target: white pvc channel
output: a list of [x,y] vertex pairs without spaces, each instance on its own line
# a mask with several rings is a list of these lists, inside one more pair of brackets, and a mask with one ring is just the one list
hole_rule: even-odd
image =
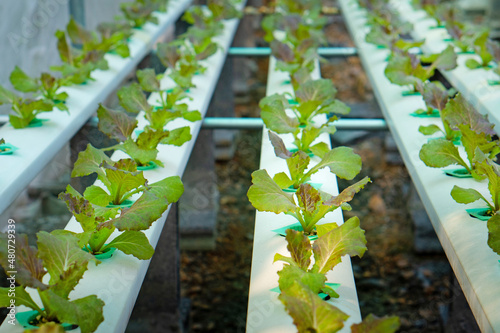
[[[285,238],[271,231],[297,222],[293,217],[282,214],[277,215],[273,213],[256,211],[256,216],[250,285],[246,332],[272,333],[297,332],[291,317],[287,314],[283,305],[278,299],[278,294],[269,290],[278,286],[278,272],[283,266],[282,262],[273,263],[274,256],[277,252],[290,257]],[[344,256],[341,263],[327,274],[327,282],[338,283],[342,285],[336,290],[341,297],[328,301],[350,316],[341,332],[350,332],[351,323],[361,322],[361,317],[350,258],[349,256]],[[286,161],[275,156],[274,150],[268,138],[268,129],[264,127],[262,140],[260,168],[266,170],[272,178],[277,173],[287,170]],[[270,58],[267,86],[267,95],[287,92],[294,93],[290,84],[284,84],[289,78],[288,74],[275,70],[275,58]],[[333,195],[338,195],[338,188],[336,176],[329,172],[329,169],[325,168],[313,175],[311,180],[316,183],[323,183],[322,190]],[[319,223],[335,222],[339,224],[343,223],[342,210],[338,209],[328,214]],[[292,134],[281,135],[288,148],[294,140]],[[326,143],[331,147],[329,134],[322,134],[317,140]],[[319,67],[317,67],[313,77],[320,78]],[[314,157],[311,162],[311,166],[319,162],[318,157]],[[322,117],[318,122],[326,121],[326,117]]]

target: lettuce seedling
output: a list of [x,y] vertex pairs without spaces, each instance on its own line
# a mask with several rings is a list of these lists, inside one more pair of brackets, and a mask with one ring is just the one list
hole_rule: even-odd
[[130,50],[128,44],[129,38],[133,35],[132,24],[126,21],[122,21],[120,22],[104,22],[98,25],[97,29],[101,36],[101,46],[103,50],[108,50],[105,52],[112,52],[117,54],[123,58],[130,57]]
[[180,43],[183,45],[178,45],[178,42],[174,41],[169,43],[159,43],[157,49],[157,55],[162,64],[171,70],[167,75],[180,87],[186,91],[191,88],[196,86],[192,83],[194,75],[204,73],[206,69],[203,65],[198,62],[197,55],[190,47],[187,47],[185,43]]
[[478,172],[476,163],[474,161],[477,147],[482,152],[492,158],[500,152],[500,141],[491,139],[496,134],[493,129],[494,125],[488,122],[486,118],[475,110],[461,95],[457,95],[454,99],[449,101],[442,113],[446,122],[448,123],[451,129],[460,131],[461,135],[461,141],[467,155],[467,163],[460,155],[458,149],[452,142],[444,139],[440,139],[432,140],[422,146],[419,155],[421,160],[429,167],[440,168],[455,164],[461,165],[476,179],[484,179],[483,172]]
[[[259,105],[261,109],[261,116],[267,128],[279,134],[292,133],[294,137],[294,143],[298,149],[308,153],[310,149],[315,154],[321,155],[321,151],[325,151],[324,144],[318,144],[312,145],[319,135],[323,133],[334,134],[336,130],[332,123],[339,118],[332,116],[333,113],[340,114],[348,114],[351,110],[345,104],[335,98],[337,91],[330,80],[324,79],[306,81],[295,91],[295,100],[290,104],[284,96],[277,94],[266,97],[260,101]],[[317,116],[326,113],[328,120],[317,127],[316,127],[313,119]],[[290,109],[295,116],[291,117],[287,115],[286,109]]]
[[185,34],[181,35],[178,39],[173,42],[172,45],[177,45],[181,47],[183,46],[192,49],[198,61],[206,59],[216,53],[219,49],[218,44],[212,41],[213,36],[211,32],[200,29],[192,25]]
[[[99,205],[93,204],[69,185],[65,193],[60,193],[59,198],[66,202],[68,208],[82,228],[82,232],[75,234],[78,238],[80,246],[86,248],[91,254],[100,254],[114,248],[143,260],[150,259],[154,251],[147,238],[142,231],[148,229],[166,210],[169,204],[177,201],[185,190],[179,176],[173,176],[152,184],[146,184],[140,197],[128,208],[113,207],[105,208],[98,206],[108,201],[112,194],[96,187],[91,190],[87,190],[83,194]],[[116,170],[110,169],[115,172],[104,172],[111,177],[105,181],[110,183],[111,192],[128,194],[136,184],[131,185],[128,181],[137,182],[142,178],[129,174],[116,172]],[[102,153],[95,153],[83,164],[73,174],[82,175],[97,172],[99,179],[103,179],[103,169],[100,165],[105,165],[105,159]],[[123,232],[107,244],[107,241],[115,229]]]
[[[112,139],[118,140],[118,144],[108,147],[102,150],[110,150],[117,149],[122,151],[129,155],[139,166],[146,166],[152,162],[163,167],[163,163],[157,159],[158,150],[157,147],[160,144],[169,144],[177,146],[181,146],[192,138],[189,126],[180,127],[173,130],[169,130],[161,128],[157,129],[151,126],[146,126],[142,132],[135,138],[132,135],[137,127],[138,121],[134,118],[121,111],[112,110],[100,105],[97,113],[99,120],[98,129]],[[163,118],[158,120],[160,122],[168,121],[168,119]],[[161,111],[157,113],[161,115]]]
[[[366,250],[366,240],[358,218],[353,217],[340,226],[334,223],[318,225],[318,238],[312,245],[307,236],[301,232],[290,229],[286,231],[287,248],[292,257],[286,257],[280,254],[275,255],[274,261],[282,261],[286,263],[278,273],[279,277],[279,286],[281,293],[279,298],[292,318],[299,332],[313,331],[318,332],[336,332],[343,328],[344,321],[349,317],[329,302],[324,302],[318,295],[319,291],[335,298],[340,297],[334,290],[325,284],[326,278],[325,274],[341,262],[341,258],[346,255],[362,257]],[[355,333],[368,332],[379,332],[390,333],[395,332],[399,327],[399,319],[395,317],[377,318],[370,314],[362,323],[351,325],[351,332]],[[313,265],[310,257],[314,257]]]
[[[325,284],[326,280],[326,274],[341,262],[341,258],[345,255],[362,257],[366,250],[366,239],[364,235],[364,231],[360,228],[360,222],[357,217],[353,217],[340,226],[335,223],[330,223],[317,225],[317,229],[318,239],[312,244],[308,237],[302,231],[298,231],[291,229],[286,229],[287,248],[292,257],[287,257],[278,253],[274,258],[274,262],[279,261],[283,261],[287,263],[282,270],[278,272],[280,290],[287,291],[294,281],[299,281],[305,284],[310,290],[316,294],[322,292],[334,298],[340,297],[334,290]],[[313,265],[311,257],[315,257]]]
[[26,127],[35,120],[38,114],[45,112],[49,112],[53,110],[53,104],[42,99],[32,99],[28,98],[26,99],[18,96],[0,85],[0,105],[5,104],[11,105],[11,109],[13,112],[9,114],[9,121],[12,126],[17,129]]
[[[279,296],[280,301],[284,304],[286,310],[293,319],[294,324],[297,328],[298,332],[327,332],[329,333],[338,332],[344,327],[344,323],[349,316],[343,312],[330,302],[326,302],[320,297],[312,291],[303,283],[299,281],[294,281],[290,287]],[[392,333],[396,332],[400,326],[399,318],[395,316],[378,318],[371,314],[358,324],[352,324],[351,329],[351,333],[376,333],[374,332]]]
[[89,144],[85,151],[80,152],[74,166],[71,177],[79,177],[86,176],[93,173],[97,173],[97,179],[104,185],[105,189],[98,185],[92,185],[86,188],[84,194],[84,198],[94,205],[104,207],[111,205],[121,205],[133,195],[144,191],[148,189],[148,185],[142,171],[138,171],[136,163],[130,159],[122,159],[116,162],[112,161],[105,153]]
[[[250,201],[255,208],[260,211],[264,211],[273,212],[277,214],[282,213],[295,217],[300,223],[304,231],[308,235],[313,235],[316,223],[328,213],[340,207],[346,210],[351,210],[350,205],[347,203],[352,200],[355,194],[361,190],[371,180],[367,177],[343,190],[338,196],[333,196],[325,192],[318,190],[307,184],[301,184],[294,195],[283,191],[281,186],[276,183],[269,175],[266,170],[258,170],[252,173],[252,185],[247,194]],[[335,167],[332,163],[330,167]],[[294,198],[296,196],[297,203]]]
[[485,175],[488,180],[488,187],[491,197],[491,202],[484,197],[481,193],[474,189],[469,188],[467,189],[455,185],[452,190],[451,193],[452,198],[457,202],[463,204],[468,204],[482,199],[487,205],[489,209],[488,214],[492,216],[500,210],[500,167],[484,154],[479,147],[475,150],[474,160],[475,168],[480,175]]
[[[82,333],[89,333],[94,332],[103,320],[103,310],[104,302],[94,295],[88,296],[71,301],[69,295],[78,284],[87,269],[89,261],[95,260],[91,255],[81,250],[75,237],[65,234],[60,234],[56,231],[49,233],[42,231],[37,233],[37,239],[38,249],[33,246],[29,246],[26,235],[18,234],[15,240],[10,228],[8,234],[0,233],[0,264],[7,271],[16,271],[15,280],[17,285],[14,294],[10,288],[0,288],[0,307],[10,307],[14,298],[16,306],[25,306],[39,312],[33,325],[40,325],[50,322],[78,325]],[[36,290],[41,300],[41,307],[31,296],[27,291],[28,286],[31,290]],[[15,255],[13,260],[11,249],[15,249]],[[50,280],[44,278],[48,273]]]
[[235,1],[221,0],[207,0],[207,7],[212,14],[214,21],[218,21],[234,19],[238,18],[239,19],[243,17],[242,11],[236,8],[235,4],[242,2],[239,0]]
[[283,43],[277,40],[273,40],[270,44],[272,56],[273,56],[277,59],[276,69],[281,71],[288,72],[292,76],[301,69],[304,68],[311,72],[313,71],[316,65],[316,62],[319,57],[316,47],[314,47],[315,41],[309,38],[297,47],[294,47],[286,43]]
[[158,24],[158,18],[154,15],[154,11],[158,11],[163,12],[166,10],[166,2],[161,0],[139,0],[132,2],[128,2],[120,4],[121,11],[124,15],[125,19],[131,23],[134,28],[140,28],[148,22],[155,24]]
[[457,20],[450,20],[446,22],[446,28],[448,32],[452,39],[452,43],[458,48],[461,53],[467,53],[474,49],[474,39],[477,32],[476,26],[469,25]]
[[[181,88],[177,86],[168,91],[162,90],[160,81],[161,75],[156,76],[153,69],[137,70],[137,75],[139,82],[122,88],[118,92],[120,103],[127,111],[136,114],[141,111],[145,111],[145,117],[149,123],[147,127],[159,131],[163,131],[165,126],[170,122],[178,118],[182,118],[191,122],[198,121],[202,119],[201,113],[196,110],[190,111],[187,104],[179,102],[184,99],[189,98],[185,91]],[[154,107],[149,104],[142,90],[151,93],[156,93],[160,96],[158,101],[160,105]],[[182,133],[186,132],[185,139],[190,140],[189,127],[182,127]]]
[[367,24],[371,27],[365,38],[365,42],[391,49],[395,43],[399,43],[402,47],[404,43],[409,45],[405,48],[409,48],[423,44],[421,41],[415,42],[403,41],[401,36],[406,36],[412,31],[413,27],[411,23],[402,21],[398,14],[391,8],[389,4],[384,4],[377,8],[378,11],[368,12],[367,17]]
[[101,50],[97,50],[91,49],[87,52],[84,51],[71,46],[67,38],[67,33],[61,30],[58,30],[55,35],[58,40],[57,45],[60,57],[63,62],[63,64],[59,66],[50,66],[51,70],[61,72],[63,79],[62,77],[61,85],[68,86],[74,84],[82,84],[90,80],[94,80],[91,76],[91,72],[96,69],[104,70],[108,69],[108,64],[104,57],[105,52]]
[[182,18],[185,22],[205,31],[211,32],[212,37],[219,34],[224,30],[224,25],[221,20],[216,20],[214,13],[207,8],[200,6],[192,6],[186,10]]
[[489,43],[489,29],[484,29],[476,34],[473,44],[473,48],[477,55],[481,58],[480,62],[475,59],[471,58],[466,60],[466,66],[470,69],[476,69],[480,68],[489,69],[490,63],[495,58],[490,52],[488,47]]
[[279,31],[287,34],[282,38],[278,38],[281,42],[288,43],[296,47],[305,41],[314,41],[314,47],[317,47],[321,44],[326,44],[326,39],[323,28],[326,23],[326,19],[319,16],[309,20],[305,15],[293,14],[284,15],[280,13],[275,13],[275,14],[267,16],[262,20],[262,27],[266,34],[264,38],[266,41],[271,42],[275,39],[275,32]]
[[[460,139],[460,132],[452,129],[444,115],[454,111],[450,110],[444,111],[448,104],[451,95],[455,93],[454,89],[447,90],[439,81],[431,82],[428,81],[420,85],[418,89],[422,96],[428,110],[420,110],[424,113],[432,114],[434,110],[438,110],[443,125],[443,129],[434,124],[419,127],[419,132],[425,135],[431,135],[437,132],[442,132],[446,140],[454,142]],[[449,105],[450,108],[453,108],[453,105]]]
[[62,111],[69,111],[65,104],[68,97],[67,92],[57,92],[61,87],[61,79],[58,79],[47,73],[42,73],[40,78],[31,78],[16,65],[10,76],[10,82],[16,90],[25,93],[32,93],[35,95],[40,95],[45,102]]
[[[391,56],[385,70],[385,74],[389,81],[400,86],[412,86],[412,93],[417,92],[418,84],[421,84],[431,78],[434,74],[436,69],[443,70],[449,70],[454,69],[457,65],[457,57],[453,48],[450,44],[447,48],[440,53],[427,56],[419,56],[405,52],[394,52]],[[420,61],[431,64],[427,66],[422,65]]]
[[324,151],[321,152],[321,161],[307,171],[310,161],[310,157],[302,151],[298,151],[293,153],[286,149],[285,144],[278,135],[270,131],[269,136],[271,142],[274,148],[276,156],[286,160],[290,176],[283,172],[276,174],[273,179],[283,190],[290,187],[298,189],[300,185],[310,181],[311,176],[324,167],[328,167],[332,173],[343,179],[351,180],[361,171],[361,159],[359,155],[355,154],[351,148],[345,147],[337,147],[331,150],[326,146]]

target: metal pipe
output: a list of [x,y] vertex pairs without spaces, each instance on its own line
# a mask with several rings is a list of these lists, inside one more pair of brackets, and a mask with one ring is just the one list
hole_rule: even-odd
[[[263,129],[263,120],[259,118],[230,118],[208,117],[203,120],[202,127],[204,129],[234,129],[257,130]],[[386,130],[388,129],[386,121],[383,119],[341,119],[334,122],[333,125],[339,130],[355,130],[378,131]]]
[[[203,119],[202,128],[205,129],[218,129],[249,130],[261,130],[263,126],[263,121],[259,118],[242,118],[220,117],[208,117]],[[339,119],[332,124],[339,130],[355,130],[378,131],[382,131],[388,129],[385,119]],[[98,123],[98,117],[91,117],[86,125],[93,127],[97,127]],[[0,124],[8,122],[8,116],[4,115],[0,115]]]
[[[248,56],[257,57],[265,57],[271,55],[271,49],[268,47],[231,47],[228,52],[228,56],[233,56],[250,57]],[[325,57],[340,57],[353,56],[357,55],[357,50],[353,47],[322,47],[318,48],[318,55]]]

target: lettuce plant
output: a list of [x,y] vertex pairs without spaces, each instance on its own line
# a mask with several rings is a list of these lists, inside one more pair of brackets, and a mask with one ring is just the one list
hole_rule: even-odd
[[11,112],[9,115],[9,121],[12,126],[17,129],[26,127],[36,120],[37,115],[44,112],[49,112],[53,110],[53,104],[42,99],[23,98],[8,90],[1,86],[0,87],[0,105],[5,104],[11,105]]
[[86,176],[93,173],[97,173],[97,178],[104,186],[104,188],[98,185],[92,185],[87,187],[83,195],[85,199],[95,206],[105,207],[109,205],[121,205],[133,195],[144,191],[148,189],[148,185],[142,171],[137,171],[137,166],[133,160],[129,159],[122,159],[116,162],[113,161],[100,150],[89,144],[85,151],[80,152],[78,158],[75,163],[72,173],[72,177],[79,177]]
[[[56,231],[49,233],[42,231],[37,233],[37,248],[28,244],[26,235],[18,234],[16,238],[15,255],[16,260],[14,261],[8,249],[12,248],[13,233],[0,234],[0,264],[7,271],[16,270],[15,279],[16,285],[14,294],[10,288],[0,288],[0,306],[5,307],[11,306],[12,297],[15,297],[15,306],[23,305],[38,312],[32,324],[41,325],[51,322],[78,325],[82,333],[94,332],[103,320],[103,310],[104,302],[93,295],[70,301],[70,295],[86,271],[89,261],[95,260],[91,255],[81,250],[77,239],[71,235],[61,234]],[[41,305],[27,292],[27,288],[37,291],[41,301]],[[50,279],[45,278],[49,275]]]
[[[145,112],[145,117],[148,122],[143,131],[135,138],[133,134],[139,121],[123,112],[112,110],[102,106],[98,109],[99,129],[109,137],[118,140],[119,144],[106,148],[106,150],[117,149],[124,151],[140,166],[144,166],[151,162],[163,167],[163,163],[156,158],[158,153],[157,144],[169,144],[179,146],[192,139],[189,125],[170,130],[166,129],[167,124],[176,119],[181,118],[192,122],[201,120],[201,114],[197,111],[190,111],[187,104],[178,102],[187,97],[183,89],[177,87],[166,93],[160,86],[160,82],[153,69],[137,70],[137,75],[139,82],[120,89],[118,95],[121,105],[129,112],[137,114],[141,111]],[[150,106],[142,90],[159,94],[161,106],[156,107]]]
[[466,24],[459,20],[450,20],[446,22],[446,28],[448,32],[452,39],[452,43],[459,49],[461,53],[467,53],[474,50],[474,38],[477,33],[477,29],[473,26]]
[[440,168],[456,164],[463,166],[467,172],[477,179],[481,179],[485,176],[477,170],[477,165],[474,161],[477,148],[490,157],[496,156],[500,151],[500,141],[491,139],[496,134],[493,128],[495,126],[488,122],[486,118],[475,110],[461,95],[457,95],[454,99],[449,101],[442,114],[452,130],[458,130],[461,134],[461,141],[467,155],[467,162],[462,158],[457,147],[450,141],[443,139],[432,140],[422,146],[419,155],[421,160],[429,167]]
[[[379,46],[388,48],[392,48],[393,44],[402,39],[401,36],[408,35],[411,31],[413,27],[412,23],[402,21],[398,14],[393,10],[389,4],[385,4],[378,7],[376,11],[367,12],[367,23],[370,27],[370,30],[365,38],[366,42]],[[418,43],[422,45],[422,42]]]
[[[336,130],[332,123],[339,118],[329,115],[333,113],[340,114],[348,114],[350,110],[345,104],[334,98],[337,91],[330,80],[324,79],[306,81],[295,91],[295,100],[288,101],[284,96],[277,94],[266,97],[260,101],[261,116],[267,128],[279,134],[291,133],[294,137],[294,143],[298,149],[307,152],[311,151],[321,155],[320,151],[325,151],[324,144],[319,143],[314,145],[311,145],[321,133],[326,133],[333,134]],[[323,114],[327,114],[328,120],[319,126],[316,126],[313,119],[317,116]],[[294,116],[287,115],[286,109],[290,109]]]
[[26,73],[16,66],[10,76],[10,82],[17,91],[24,93],[32,93],[39,96],[45,102],[62,111],[69,111],[65,104],[68,97],[67,92],[58,92],[61,87],[61,79],[56,78],[48,73],[42,73],[40,78],[31,78]]
[[[123,151],[127,154],[140,166],[145,166],[153,162],[157,165],[163,166],[163,163],[157,159],[158,150],[157,147],[160,144],[169,144],[180,146],[192,138],[189,126],[185,126],[171,130],[164,129],[162,125],[180,116],[190,119],[199,120],[198,114],[192,114],[188,111],[177,110],[171,111],[162,109],[154,111],[146,102],[145,106],[147,117],[152,121],[137,137],[133,137],[134,132],[137,127],[138,121],[134,118],[121,111],[112,110],[100,105],[97,113],[99,120],[98,129],[109,137],[118,141],[119,143],[110,147],[105,148],[104,150],[118,149]],[[137,101],[126,101],[122,99],[122,104],[128,103],[135,103]],[[133,105],[128,104],[129,110]],[[137,94],[133,96],[141,96]]]
[[199,63],[196,53],[184,43],[179,44],[179,43],[175,41],[170,43],[162,43],[157,46],[157,55],[162,64],[166,67],[170,69],[168,76],[180,87],[187,91],[189,88],[196,87],[192,82],[194,75],[203,73],[206,69],[203,65]]
[[343,209],[350,210],[348,202],[352,200],[355,194],[361,190],[371,180],[367,177],[343,190],[338,196],[334,196],[314,188],[308,184],[301,184],[295,194],[286,193],[282,189],[269,175],[266,170],[258,170],[252,173],[252,185],[248,192],[248,197],[253,206],[260,211],[264,211],[273,212],[277,214],[282,213],[295,217],[300,223],[304,231],[308,235],[313,235],[317,222],[321,219],[328,213],[340,207]]
[[314,70],[316,61],[319,57],[317,53],[316,47],[314,47],[315,42],[310,39],[296,47],[294,47],[286,43],[281,42],[277,40],[273,40],[270,44],[272,56],[273,56],[277,59],[276,69],[287,72],[292,76],[301,69],[304,68],[311,72]]
[[123,58],[130,57],[130,50],[128,44],[129,39],[133,33],[132,26],[129,22],[125,21],[116,21],[114,22],[104,22],[98,25],[97,30],[101,36],[101,47],[108,52],[112,52],[119,55]]
[[488,47],[489,41],[489,29],[484,29],[476,34],[473,42],[473,46],[474,50],[481,60],[480,62],[475,59],[471,58],[467,59],[465,65],[470,69],[475,69],[482,68],[489,69],[490,63],[495,58],[490,52]]
[[235,6],[233,2],[224,0],[207,0],[207,7],[196,5],[198,6],[191,6],[183,15],[182,19],[188,23],[199,29],[210,32],[212,36],[220,34],[224,28],[222,21],[242,17],[242,13]]
[[[325,284],[326,280],[326,274],[341,262],[341,258],[345,255],[362,257],[366,250],[366,239],[364,235],[364,231],[360,228],[360,222],[357,217],[353,217],[340,226],[335,223],[330,223],[317,225],[317,231],[318,239],[312,244],[308,237],[303,232],[290,229],[286,229],[286,234],[287,248],[292,257],[287,257],[277,253],[274,258],[274,262],[278,261],[282,261],[286,263],[281,271],[278,272],[280,290],[286,291],[292,285],[294,281],[299,281],[305,284],[310,290],[316,294],[322,292],[334,298],[340,297],[334,290]],[[311,257],[314,257],[314,263],[312,263]]]
[[61,85],[61,79],[57,79],[47,73],[42,73],[40,78],[31,78],[26,73],[16,66],[10,76],[10,81],[13,87],[18,91],[22,93],[30,93],[32,97],[28,98],[21,97],[1,86],[0,87],[0,104],[10,104],[12,112],[9,116],[9,120],[14,128],[22,128],[26,127],[35,120],[38,114],[44,112],[49,112],[56,108],[63,111],[68,111],[65,102],[68,96],[67,92],[58,92]]
[[323,168],[327,167],[339,178],[351,180],[361,171],[361,159],[359,155],[355,154],[351,148],[345,147],[337,147],[331,150],[327,149],[325,152],[321,151],[321,161],[307,171],[310,161],[310,157],[302,151],[298,151],[293,153],[288,150],[279,136],[270,131],[269,136],[274,148],[276,156],[286,160],[290,176],[283,172],[276,174],[272,179],[283,189],[291,188],[298,189],[300,185],[305,183],[310,180],[311,176]]
[[[182,194],[184,189],[182,182],[178,176],[169,177],[152,184],[145,182],[142,174],[138,174],[130,160],[123,160],[110,167],[109,158],[101,151],[89,146],[86,151],[80,153],[79,162],[73,171],[72,176],[82,176],[97,173],[98,177],[104,184],[108,191],[94,185],[85,190],[84,197],[69,185],[65,193],[60,193],[59,198],[67,203],[68,208],[82,228],[82,232],[75,234],[78,238],[80,246],[87,248],[90,253],[99,254],[114,248],[143,260],[150,259],[154,251],[147,238],[142,231],[148,229],[165,211],[170,203],[176,202]],[[143,193],[129,208],[114,207],[103,207],[116,197],[124,198],[140,191]],[[122,233],[108,243],[108,239],[116,229]]]
[[[281,293],[279,298],[292,318],[299,332],[336,332],[343,328],[344,323],[348,316],[331,303],[323,301],[318,295],[319,291],[335,298],[340,297],[333,289],[326,285],[326,273],[331,270],[341,262],[341,258],[346,255],[362,257],[366,250],[366,241],[363,230],[359,226],[359,221],[358,217],[353,217],[340,226],[334,223],[318,225],[318,239],[312,244],[304,233],[290,229],[286,231],[287,248],[292,257],[286,257],[280,254],[275,255],[274,261],[282,261],[286,263],[278,273],[279,277],[279,286]],[[360,323],[351,325],[351,332],[356,333],[380,332],[389,333],[395,332],[399,327],[399,319],[395,317],[378,318],[370,315]],[[314,257],[314,263],[312,264],[311,257]]]
[[[414,93],[418,91],[418,84],[425,82],[433,76],[436,69],[443,70],[449,70],[454,69],[457,65],[457,57],[453,48],[450,44],[447,48],[440,53],[427,56],[419,56],[405,52],[394,52],[391,56],[385,70],[385,74],[389,81],[400,86],[411,86],[412,88],[411,92]],[[430,63],[426,67],[420,62]]]
[[[459,140],[460,136],[460,131],[452,130],[445,115],[452,112],[453,104],[448,104],[450,99],[450,95],[454,93],[454,89],[447,90],[439,81],[431,82],[428,81],[419,86],[418,90],[421,94],[428,110],[422,110],[422,113],[432,114],[434,110],[438,110],[443,125],[443,129],[434,124],[419,127],[419,132],[425,135],[431,135],[437,132],[442,132],[446,140],[453,142]],[[447,106],[451,109],[446,109]]]
[[[61,72],[63,79],[61,84],[66,86],[74,84],[82,84],[92,79],[91,72],[96,69],[104,70],[108,69],[108,63],[104,58],[105,50],[93,49],[97,43],[95,35],[83,29],[77,29],[78,25],[72,19],[67,27],[68,32],[58,30],[55,35],[58,41],[57,44],[58,51],[63,64],[59,66],[51,66],[51,70]],[[70,45],[68,41],[68,35],[74,44],[82,45],[82,49],[78,49]]]
[[484,201],[488,207],[488,215],[493,216],[500,210],[500,167],[492,161],[482,152],[480,148],[476,148],[474,159],[475,168],[480,175],[485,175],[488,180],[488,187],[491,197],[491,202],[487,199],[478,191],[470,188],[466,189],[456,185],[452,188],[451,195],[456,202],[463,204],[468,204],[480,200]]
[[[178,118],[182,118],[192,122],[201,120],[201,114],[197,111],[190,111],[187,104],[179,102],[188,97],[182,88],[176,87],[167,92],[160,88],[160,83],[156,77],[152,69],[147,69],[142,71],[137,72],[140,84],[134,83],[129,86],[125,86],[118,91],[118,97],[121,105],[126,111],[136,114],[144,110],[145,117],[149,124],[145,127],[159,131],[163,131],[165,126],[170,122]],[[160,96],[158,101],[160,105],[154,107],[149,104],[142,90],[153,93],[156,93]],[[189,127],[182,127],[182,131],[186,141],[190,139]]]
[[163,163],[157,159],[158,150],[157,147],[163,139],[167,138],[170,132],[166,131],[146,130],[140,133],[137,137],[133,137],[134,132],[137,127],[138,122],[135,118],[128,115],[124,112],[110,109],[100,105],[97,113],[99,120],[98,126],[99,130],[110,138],[118,141],[118,144],[102,149],[105,150],[112,150],[116,149],[124,152],[132,158],[138,166],[146,166],[152,163],[163,167]]
[[193,26],[189,28],[187,32],[179,37],[177,40],[172,43],[172,45],[177,45],[186,47],[192,49],[195,55],[197,61],[206,59],[211,56],[217,52],[219,48],[217,43],[213,42],[212,37],[213,39],[212,33]]
[[[299,14],[289,14],[285,15],[281,13],[275,13],[275,14],[267,16],[262,20],[262,27],[266,34],[265,34],[264,39],[271,43],[274,39],[278,39],[282,42],[288,43],[296,47],[300,46],[300,44],[306,41],[310,44],[312,40],[314,47],[317,47],[321,44],[326,44],[326,39],[323,30],[323,28],[326,23],[326,18],[318,16],[310,20],[308,16],[304,16],[303,13]],[[283,32],[287,35],[277,38],[277,31]]]
[[126,20],[130,22],[134,28],[140,28],[148,22],[155,24],[158,24],[158,18],[154,15],[154,11],[158,11],[162,12],[166,11],[166,7],[167,1],[163,0],[137,0],[133,2],[120,3],[120,8]]

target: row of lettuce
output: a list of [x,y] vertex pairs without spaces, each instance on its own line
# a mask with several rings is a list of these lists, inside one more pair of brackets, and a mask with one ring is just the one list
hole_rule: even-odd
[[[420,126],[419,131],[424,135],[434,135],[439,132],[440,137],[430,140],[422,146],[419,155],[421,160],[429,167],[440,168],[456,165],[461,167],[453,170],[446,170],[446,174],[457,178],[457,182],[450,194],[456,202],[462,204],[469,204],[479,200],[484,203],[484,208],[467,210],[471,216],[487,221],[489,246],[495,253],[500,254],[500,168],[497,163],[497,155],[500,151],[500,142],[492,124],[482,115],[459,93],[452,88],[447,88],[439,81],[434,81],[436,69],[445,71],[457,68],[457,53],[476,52],[481,58],[481,64],[472,65],[473,59],[468,59],[467,66],[473,70],[480,68],[499,70],[490,63],[498,54],[499,44],[488,39],[487,29],[466,25],[456,8],[450,3],[440,3],[436,1],[422,3],[414,1],[414,7],[426,10],[436,21],[437,26],[444,25],[454,40],[439,54],[425,55],[413,51],[425,41],[405,40],[413,25],[403,21],[391,2],[383,0],[361,0],[358,5],[366,9],[367,21],[370,31],[366,37],[366,41],[391,50],[384,73],[389,81],[395,84],[411,88],[402,95],[421,95],[427,108],[415,111],[412,115],[419,117],[435,117],[441,120],[439,125]],[[477,188],[465,188],[460,186],[460,178],[472,178],[477,180]],[[485,197],[482,193],[485,189],[485,182],[491,198]]]
[[[277,158],[285,159],[288,169],[271,176],[263,168],[252,173],[252,185],[248,192],[248,199],[257,210],[292,216],[300,226],[290,226],[284,234],[290,257],[277,253],[273,261],[284,261],[283,268],[278,272],[279,280],[280,299],[299,332],[336,332],[342,329],[349,316],[327,299],[340,297],[327,281],[327,273],[334,269],[345,255],[362,257],[366,250],[366,240],[358,218],[354,217],[341,224],[329,220],[326,214],[337,209],[350,210],[349,202],[370,180],[367,176],[345,189],[337,196],[319,190],[320,184],[310,184],[311,176],[324,168],[329,168],[330,172],[343,179],[352,180],[361,172],[361,158],[348,147],[336,147],[331,150],[327,142],[320,142],[319,137],[322,133],[335,134],[334,121],[338,119],[335,114],[347,114],[351,109],[335,98],[336,90],[330,79],[313,79],[311,74],[318,64],[317,46],[326,43],[323,30],[326,20],[321,14],[321,1],[296,2],[292,1],[277,1],[275,13],[264,18],[262,25],[266,33],[265,37],[272,49],[272,54],[276,59],[276,69],[289,73],[294,94],[275,94],[260,100],[261,116],[269,132],[269,137]],[[376,318],[370,314],[362,323],[351,325],[351,332],[395,332],[399,326],[399,319],[395,317]],[[294,147],[287,147],[282,138],[283,135],[292,135]]]
[[[190,109],[186,103],[189,89],[194,87],[193,76],[202,74],[206,69],[201,61],[213,55],[220,47],[214,39],[224,31],[224,20],[240,17],[234,0],[209,0],[207,6],[191,6],[182,18],[192,26],[174,41],[158,45],[158,57],[168,69],[166,73],[175,84],[167,92],[160,82],[162,75],[156,75],[153,69],[137,70],[137,82],[118,90],[118,98],[125,111],[112,110],[101,105],[98,110],[99,130],[119,142],[115,146],[99,149],[90,145],[78,155],[71,177],[80,177],[96,173],[98,182],[86,188],[83,195],[68,184],[67,191],[59,195],[81,227],[80,233],[63,230],[37,233],[37,248],[28,244],[26,235],[15,235],[15,228],[9,225],[8,231],[0,236],[0,263],[6,271],[16,271],[15,281],[10,288],[0,288],[0,307],[25,306],[34,310],[30,316],[16,316],[18,320],[25,318],[25,329],[56,332],[78,326],[83,333],[94,332],[105,319],[103,315],[104,302],[94,294],[73,301],[70,295],[92,263],[99,264],[117,250],[142,260],[149,260],[155,252],[144,232],[165,213],[170,203],[177,202],[185,189],[179,176],[172,176],[153,183],[148,182],[143,170],[163,167],[164,163],[157,159],[159,144],[180,146],[191,139],[189,126],[168,130],[164,128],[169,122],[181,118],[191,121],[201,120],[200,112]],[[57,33],[59,37],[58,47],[65,62],[62,78],[50,79],[61,86],[70,82],[87,82],[93,69],[105,69],[101,51],[109,37],[98,43],[94,32],[87,31],[72,20],[68,25],[68,33],[73,43],[84,46],[77,49],[67,44],[62,32]],[[154,11],[167,9],[167,1],[140,0],[133,4],[127,4],[122,7],[128,20],[101,25],[115,27],[110,38],[116,41],[107,51],[121,49],[120,54],[126,56],[126,36],[130,35],[130,27],[138,28],[146,22],[155,22]],[[40,92],[39,80],[29,78],[16,68],[11,76],[14,86],[22,91]],[[24,105],[40,102],[64,108],[64,103],[56,102],[69,97],[55,89],[52,96],[23,101]],[[128,158],[113,161],[104,151],[118,149],[128,154]],[[155,93],[158,98],[156,105],[150,105],[144,92]],[[42,305],[33,300],[27,289],[37,292]],[[145,118],[147,125],[139,130],[137,115]]]

